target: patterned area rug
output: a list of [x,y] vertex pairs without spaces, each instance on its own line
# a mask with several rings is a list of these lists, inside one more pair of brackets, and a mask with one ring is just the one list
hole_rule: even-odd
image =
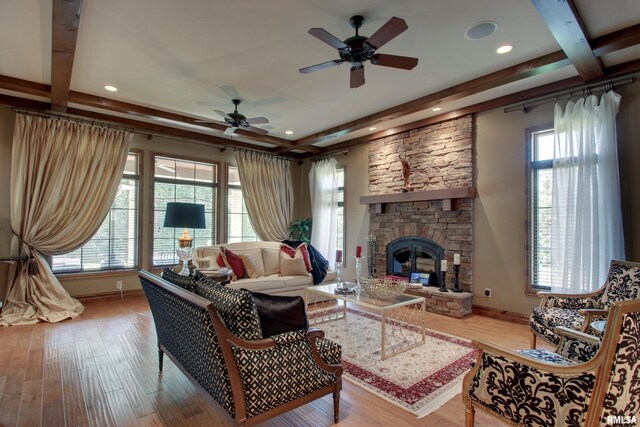
[[[379,316],[349,308],[346,320],[335,320],[316,326],[325,331],[326,337],[341,344],[344,370],[343,378],[392,403],[414,414],[419,418],[423,417],[434,411],[461,391],[461,383],[464,375],[476,360],[477,352],[467,340],[427,329],[425,344],[392,357],[384,361],[380,360],[381,339],[380,335],[381,325]],[[403,322],[394,322],[396,327],[402,328],[405,333],[417,333],[418,329]]]

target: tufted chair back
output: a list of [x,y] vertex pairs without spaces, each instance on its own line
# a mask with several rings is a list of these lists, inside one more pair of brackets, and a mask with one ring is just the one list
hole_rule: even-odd
[[607,279],[601,299],[601,308],[606,310],[610,309],[612,303],[620,301],[640,299],[640,265],[633,263],[629,263],[622,261],[612,260]]

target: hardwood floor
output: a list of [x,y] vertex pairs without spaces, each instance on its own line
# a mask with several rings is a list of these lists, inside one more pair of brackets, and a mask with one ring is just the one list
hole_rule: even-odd
[[[172,362],[165,356],[164,371],[158,372],[155,331],[146,300],[142,295],[87,302],[85,311],[80,318],[55,324],[40,323],[36,325],[0,328],[0,426],[229,426],[233,423],[221,410],[208,404]],[[340,426],[462,426],[464,421],[464,407],[460,394],[427,417],[417,420],[414,416],[344,380],[341,397]],[[458,320],[426,312],[428,328],[471,339],[482,338],[509,348],[528,348],[530,329],[526,326],[481,316]],[[327,396],[286,414],[265,422],[263,426],[332,426],[332,396]],[[495,418],[477,410],[476,426],[491,426],[504,425]]]

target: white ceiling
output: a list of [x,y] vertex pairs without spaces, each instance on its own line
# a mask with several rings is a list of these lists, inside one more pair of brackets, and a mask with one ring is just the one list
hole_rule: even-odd
[[[243,0],[84,0],[71,84],[73,90],[202,118],[220,119],[212,109],[232,110],[231,98],[239,95],[244,101],[239,110],[248,117],[264,116],[270,119],[270,134],[283,138],[296,139],[336,126],[545,54],[557,51],[559,47],[529,0],[353,0]],[[51,40],[51,0],[1,0],[0,5],[0,74],[50,84]],[[360,34],[370,35],[393,16],[405,19],[410,29],[383,47],[378,52],[418,57],[420,62],[411,72],[366,64],[366,85],[357,89],[349,89],[349,67],[345,65],[303,75],[297,69],[337,58],[337,51],[306,33],[310,27],[322,27],[342,40],[354,34],[347,20],[354,14],[362,14],[366,20]],[[640,3],[636,0],[575,0],[590,37],[596,37],[640,22]],[[572,65],[550,73],[521,81],[443,105],[443,112],[576,75]],[[464,37],[465,31],[476,23],[487,20],[498,22],[498,31],[486,39],[471,41]],[[604,57],[607,67],[640,57],[640,48],[630,48]],[[429,110],[379,125],[377,131],[437,114]],[[516,47],[507,55],[496,55],[495,49],[506,42]],[[367,133],[363,130],[322,144],[331,144]],[[107,83],[119,87],[117,94],[103,90]],[[220,132],[193,127],[203,132],[220,136]],[[287,129],[294,130],[294,135],[284,135]]]

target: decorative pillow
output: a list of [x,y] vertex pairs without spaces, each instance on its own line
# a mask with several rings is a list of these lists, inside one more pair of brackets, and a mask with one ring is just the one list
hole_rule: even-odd
[[286,252],[283,250],[281,250],[280,255],[280,276],[308,276],[309,274],[306,267],[304,260],[302,251],[296,251],[294,256],[292,257]]
[[313,268],[311,264],[307,244],[302,242],[298,247],[294,249],[294,248],[288,245],[284,244],[281,245],[281,251],[286,252],[292,259],[298,253],[296,252],[301,252],[305,265],[307,271],[310,272]]
[[247,255],[240,254],[238,255],[242,262],[246,275],[250,278],[256,278],[264,276],[264,269],[262,263],[258,263],[258,262],[253,255]]
[[260,320],[255,301],[253,297],[248,291],[222,286],[210,278],[201,274],[197,275],[198,284],[196,293],[212,302],[221,318],[227,327],[232,333],[240,338],[247,340],[258,340],[263,338]]
[[223,266],[229,268],[233,271],[232,276],[232,280],[234,281],[244,277],[245,273],[244,267],[242,261],[239,256],[225,248],[221,246],[221,251],[218,257],[217,262],[219,266]]
[[[247,256],[251,259],[253,266],[256,270],[257,277],[264,276],[264,265],[262,256],[262,252],[261,248],[253,248],[251,249],[238,249],[234,250],[234,253],[240,256]],[[245,265],[245,271],[246,275],[250,277],[247,269],[247,265]]]
[[255,292],[251,292],[256,304],[262,330],[263,337],[266,338],[283,333],[304,329],[308,329],[308,321],[306,316],[304,299],[299,296],[283,296],[271,295]]
[[161,275],[163,279],[190,292],[196,292],[197,284],[197,279],[195,275],[184,276],[180,275],[169,268],[165,268]]
[[264,275],[267,276],[280,273],[280,249],[274,249],[262,248],[262,254],[264,269]]

